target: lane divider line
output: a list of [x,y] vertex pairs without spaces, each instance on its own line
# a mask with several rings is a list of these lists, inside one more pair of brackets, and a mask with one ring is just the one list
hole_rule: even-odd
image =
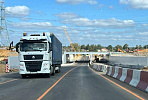
[[103,78],[114,84],[124,90],[138,98],[142,100],[146,100],[145,99],[141,97],[129,90],[116,83],[109,79],[98,73],[88,66],[89,68],[90,69],[97,74]]
[[67,74],[78,67],[79,66],[75,67],[70,70],[66,73],[57,81],[47,90],[46,89],[46,93],[45,91],[37,100],[41,100],[47,93],[59,83]]
[[19,79],[12,79],[14,80],[10,80],[5,82],[0,83],[0,85],[3,84],[7,83],[18,80]]

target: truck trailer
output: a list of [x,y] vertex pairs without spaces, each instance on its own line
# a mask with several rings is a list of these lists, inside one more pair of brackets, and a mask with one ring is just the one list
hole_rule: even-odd
[[23,37],[21,38],[19,43],[17,43],[16,48],[16,50],[19,54],[19,61],[20,59],[19,66],[19,74],[21,74],[21,77],[24,78],[28,75],[35,74],[43,74],[47,77],[50,77],[50,75],[54,75],[56,71],[57,72],[60,72],[62,61],[62,43],[57,39],[53,33],[49,34],[44,34],[46,33],[40,34],[32,34],[28,35],[25,33],[23,33]]

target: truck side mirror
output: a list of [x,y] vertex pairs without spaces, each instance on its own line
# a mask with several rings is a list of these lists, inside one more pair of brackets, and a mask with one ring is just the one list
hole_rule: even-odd
[[53,44],[49,43],[49,52],[52,51],[52,45]]
[[52,51],[52,47],[50,47],[50,51]]
[[16,46],[16,52],[20,53],[19,52],[18,48],[19,50],[19,44],[21,43],[17,43]]

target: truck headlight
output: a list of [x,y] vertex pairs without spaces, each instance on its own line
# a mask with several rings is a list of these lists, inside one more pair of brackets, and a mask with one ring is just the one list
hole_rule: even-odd
[[24,68],[24,65],[23,64],[19,64],[20,69],[21,68]]
[[43,67],[48,67],[50,65],[48,63],[44,63]]

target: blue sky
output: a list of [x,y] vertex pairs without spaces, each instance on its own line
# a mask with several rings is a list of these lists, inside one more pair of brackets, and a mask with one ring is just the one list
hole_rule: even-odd
[[70,38],[73,43],[85,44],[100,44],[103,46],[113,45],[114,46],[118,45],[123,45],[127,43],[130,46],[142,45],[143,46],[148,44],[148,0],[0,0],[5,2],[6,14],[6,20],[8,32],[10,37],[10,41],[14,41],[14,43],[17,43],[24,32],[29,34],[34,33],[41,33],[45,32],[48,33],[53,32],[59,39],[63,45],[70,45],[66,36],[64,32],[64,28],[65,28]]

